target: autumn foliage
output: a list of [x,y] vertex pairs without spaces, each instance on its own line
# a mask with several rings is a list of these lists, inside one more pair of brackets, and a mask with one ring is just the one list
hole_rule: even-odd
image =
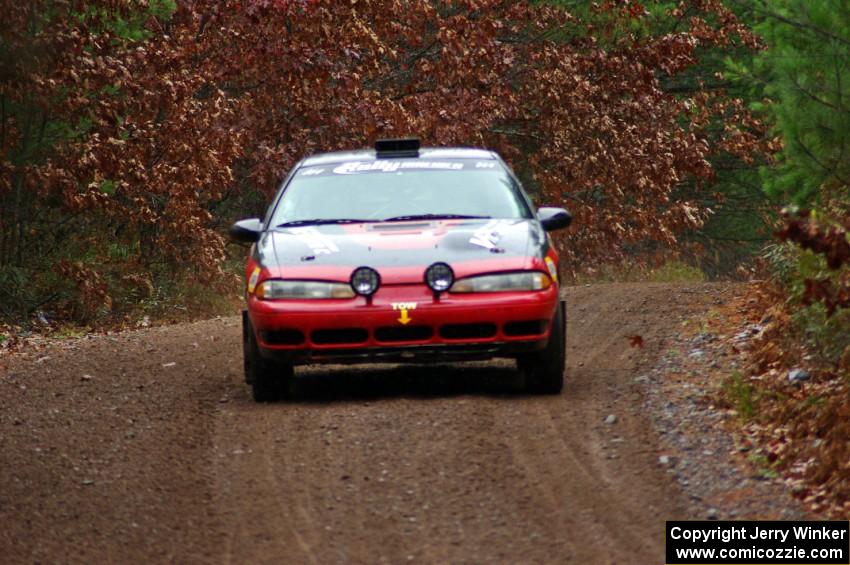
[[807,306],[817,303],[823,304],[828,315],[832,316],[838,308],[850,308],[850,213],[838,222],[825,223],[815,218],[811,212],[806,210],[795,214],[785,213],[786,224],[777,235],[780,239],[798,244],[801,248],[823,256],[828,269],[833,272],[832,276],[825,276],[817,278],[809,278],[804,281],[805,289],[802,298],[802,303]]
[[660,83],[696,65],[703,49],[736,43],[755,47],[755,39],[719,1],[684,1],[668,15],[679,20],[678,32],[659,35],[632,32],[647,14],[637,2],[602,2],[595,6],[592,24],[549,4],[487,0],[422,1],[250,0],[94,0],[2,0],[2,132],[0,142],[0,273],[5,282],[3,316],[30,315],[39,307],[63,308],[79,317],[102,316],[122,304],[151,297],[170,279],[189,276],[201,282],[220,280],[225,250],[222,227],[236,216],[257,214],[289,167],[312,152],[366,146],[381,137],[415,133],[428,145],[468,145],[495,148],[511,162],[539,203],[565,205],[576,215],[575,229],[560,241],[570,271],[593,262],[616,261],[637,250],[675,249],[681,232],[699,227],[710,212],[712,194],[681,190],[686,182],[698,188],[713,177],[708,157],[723,152],[747,159],[758,149],[752,121],[741,104],[719,91],[672,95]]

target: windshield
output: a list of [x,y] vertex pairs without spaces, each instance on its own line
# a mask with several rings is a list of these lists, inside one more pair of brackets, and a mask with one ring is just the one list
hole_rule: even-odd
[[518,188],[506,170],[496,161],[457,160],[447,161],[411,160],[357,162],[301,168],[289,183],[274,212],[270,226],[300,222],[342,219],[348,220],[387,221],[433,217],[479,217],[508,219],[529,217],[527,206]]

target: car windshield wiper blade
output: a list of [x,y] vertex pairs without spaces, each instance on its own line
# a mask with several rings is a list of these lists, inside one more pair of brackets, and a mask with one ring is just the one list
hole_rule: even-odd
[[417,220],[450,219],[490,219],[490,216],[489,216],[454,214],[419,214],[415,215],[405,215],[392,217],[383,219],[382,221],[387,222]]
[[379,220],[371,219],[334,218],[336,219],[311,219],[295,220],[282,223],[276,226],[277,228],[327,224],[340,224],[363,223],[375,222]]

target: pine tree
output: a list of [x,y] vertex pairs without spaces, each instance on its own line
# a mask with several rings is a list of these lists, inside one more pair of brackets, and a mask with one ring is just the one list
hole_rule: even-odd
[[756,11],[764,19],[756,28],[768,45],[768,49],[757,57],[755,72],[765,84],[765,94],[772,101],[762,107],[772,119],[775,134],[781,135],[782,146],[777,156],[775,166],[764,169],[765,188],[769,194],[801,204],[819,204],[826,189],[832,195],[844,195],[846,203],[850,184],[850,5],[844,0],[773,0],[756,4]]

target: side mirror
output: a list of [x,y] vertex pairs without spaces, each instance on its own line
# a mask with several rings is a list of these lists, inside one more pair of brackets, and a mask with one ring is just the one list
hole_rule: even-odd
[[254,243],[258,241],[263,228],[261,220],[257,218],[251,218],[238,221],[231,226],[229,230],[229,236],[232,241],[240,243]]
[[568,211],[562,208],[548,207],[543,207],[538,209],[537,216],[545,231],[553,231],[569,227],[572,221],[572,217]]

